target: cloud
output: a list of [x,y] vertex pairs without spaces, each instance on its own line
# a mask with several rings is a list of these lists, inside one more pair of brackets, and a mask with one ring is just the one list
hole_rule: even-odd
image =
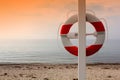
[[102,0],[98,1],[94,0],[87,0],[87,8],[92,10],[95,11],[98,15],[107,16],[113,16],[120,15],[119,12],[120,14],[120,9],[119,11],[120,7],[120,3],[119,5],[120,1],[118,0],[114,0],[116,1],[110,0]]
[[93,9],[95,11],[100,11],[105,10],[105,7],[101,5],[95,4],[93,4],[86,7],[89,9]]

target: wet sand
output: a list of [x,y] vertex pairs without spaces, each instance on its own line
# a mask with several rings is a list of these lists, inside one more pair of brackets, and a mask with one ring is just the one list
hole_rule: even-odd
[[[78,76],[77,72],[78,70],[77,66],[79,65],[75,64],[42,64],[38,63],[40,64],[0,64],[0,80],[78,80]],[[120,64],[106,64],[98,63],[100,64],[96,63],[98,64],[87,64],[86,71],[87,79],[85,80],[120,80]]]

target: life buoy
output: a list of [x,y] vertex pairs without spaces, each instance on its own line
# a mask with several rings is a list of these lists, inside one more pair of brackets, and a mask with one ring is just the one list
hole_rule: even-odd
[[[105,38],[105,29],[103,23],[95,16],[91,14],[87,13],[86,14],[86,21],[92,24],[95,29],[96,33],[96,39],[95,43],[91,45],[86,47],[86,56],[89,56],[95,54],[98,50],[99,52],[99,50],[103,45]],[[76,36],[78,35],[76,34],[67,35],[71,33],[69,32],[71,27],[72,27],[72,25],[76,23],[78,20],[77,15],[74,15],[70,17],[61,27],[60,33],[61,39],[65,49],[72,54],[76,56],[78,56],[78,47],[72,44],[70,40],[70,37],[69,36],[77,37]]]

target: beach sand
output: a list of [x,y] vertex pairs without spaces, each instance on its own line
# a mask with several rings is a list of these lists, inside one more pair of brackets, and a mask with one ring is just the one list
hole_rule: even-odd
[[[78,76],[77,71],[78,71],[77,64],[42,64],[38,63],[40,64],[0,64],[0,80],[77,80]],[[87,64],[86,70],[87,78],[86,80],[120,80],[120,64],[104,64],[101,63],[97,64]]]

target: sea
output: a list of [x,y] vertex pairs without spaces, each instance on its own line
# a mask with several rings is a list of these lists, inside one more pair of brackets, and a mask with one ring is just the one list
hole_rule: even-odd
[[[64,64],[78,63],[78,57],[70,54],[70,53],[65,50],[63,45],[62,44],[61,40],[53,39],[16,39],[12,40],[12,39],[10,40],[0,40],[0,63],[56,63],[66,63]],[[95,54],[91,56],[87,57],[86,58],[86,62],[89,63],[120,63],[120,40],[111,39],[107,39],[109,40],[106,40],[102,48]],[[89,45],[90,44],[92,40],[87,40],[87,45]],[[75,44],[79,44],[74,42],[77,42],[75,41],[71,41]]]

